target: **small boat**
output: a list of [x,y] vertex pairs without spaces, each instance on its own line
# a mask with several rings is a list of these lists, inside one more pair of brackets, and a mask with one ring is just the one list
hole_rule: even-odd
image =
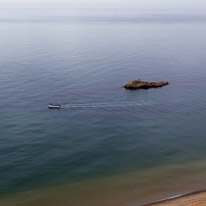
[[62,105],[61,104],[57,104],[53,105],[54,104],[49,103],[48,108],[51,109],[60,109]]

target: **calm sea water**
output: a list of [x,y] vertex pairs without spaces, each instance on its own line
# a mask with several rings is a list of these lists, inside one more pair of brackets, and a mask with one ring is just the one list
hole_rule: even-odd
[[[82,180],[126,173],[197,160],[206,158],[205,124],[206,120],[206,67],[206,43],[205,39],[206,31],[206,13],[197,11],[181,12],[122,10],[29,10],[1,10],[0,17],[0,115],[0,195],[60,184],[64,182],[71,183]],[[122,86],[131,80],[138,79],[149,81],[169,81],[170,85],[163,88],[139,91],[126,91]],[[60,102],[64,107],[60,110],[51,110],[47,108],[49,102],[55,103]]]

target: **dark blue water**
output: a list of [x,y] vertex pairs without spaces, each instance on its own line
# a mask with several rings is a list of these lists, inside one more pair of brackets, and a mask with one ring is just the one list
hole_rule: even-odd
[[[205,37],[206,31],[206,14],[202,12],[169,12],[157,11],[83,10],[79,11],[63,10],[54,11],[40,10],[20,11],[5,10],[0,13],[0,104],[0,194],[59,184],[63,182],[73,182],[87,178],[103,176],[188,161],[206,157],[205,125],[206,119],[206,79],[205,59],[206,45]],[[157,89],[138,91],[127,91],[122,86],[131,80],[138,79],[149,81],[170,81],[169,86]],[[63,108],[59,111],[46,109],[49,102],[55,103],[59,102],[63,104]]]

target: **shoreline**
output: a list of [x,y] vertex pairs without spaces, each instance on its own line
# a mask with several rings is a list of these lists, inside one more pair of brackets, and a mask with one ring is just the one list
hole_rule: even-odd
[[203,160],[181,164],[177,164],[161,167],[151,168],[139,171],[135,171],[123,174],[87,179],[72,183],[66,183],[29,190],[22,192],[10,194],[0,197],[0,205],[5,206],[57,206],[69,205],[72,206],[95,206],[99,205],[106,206],[183,206],[206,206],[206,190],[205,186],[206,174],[205,175],[206,167]]
[[176,206],[203,206],[203,204],[206,205],[206,189],[201,189],[203,190],[200,190],[183,194],[182,195],[178,195],[167,198],[150,203],[142,205],[141,206]]

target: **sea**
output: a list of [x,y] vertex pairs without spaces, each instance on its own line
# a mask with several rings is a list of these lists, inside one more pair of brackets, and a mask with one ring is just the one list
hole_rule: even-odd
[[[206,10],[157,10],[115,9],[64,9],[0,9],[0,202],[0,206],[138,206],[204,189],[206,189],[206,42]],[[136,79],[147,81],[169,81],[169,85],[161,88],[145,90],[127,90],[123,88],[127,82]],[[47,109],[49,103],[62,103],[62,108],[58,110]]]

